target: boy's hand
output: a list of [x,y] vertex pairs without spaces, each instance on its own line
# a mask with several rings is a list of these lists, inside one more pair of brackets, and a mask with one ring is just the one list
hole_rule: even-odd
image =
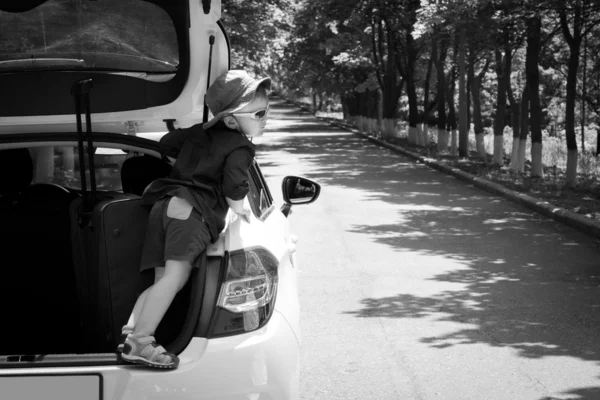
[[246,222],[250,223],[250,216],[252,212],[250,209],[247,209],[245,208],[239,212],[237,212],[237,215],[244,219]]
[[250,221],[250,216],[252,212],[248,201],[246,196],[243,200],[233,200],[227,197],[226,196],[226,200],[230,208],[239,216],[249,223]]

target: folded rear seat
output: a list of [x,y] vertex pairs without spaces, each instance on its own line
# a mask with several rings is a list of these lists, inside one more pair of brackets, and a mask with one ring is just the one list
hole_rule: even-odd
[[46,183],[30,185],[33,175],[33,163],[27,148],[0,151],[0,173],[7,175],[2,177],[1,194],[2,205],[0,213],[0,242],[2,247],[3,283],[0,292],[0,301],[4,323],[0,333],[0,354],[48,354],[77,352],[77,347],[72,338],[79,325],[79,316],[77,306],[77,294],[71,253],[69,211],[70,204],[78,195],[60,186]]

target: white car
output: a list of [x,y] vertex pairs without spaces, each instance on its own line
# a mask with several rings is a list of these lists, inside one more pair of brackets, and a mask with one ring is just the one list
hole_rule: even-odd
[[228,38],[220,21],[220,1],[198,0],[12,0],[0,2],[0,244],[2,272],[0,302],[3,319],[0,330],[0,396],[1,400],[66,399],[90,400],[171,399],[267,400],[298,399],[300,335],[295,244],[287,219],[293,205],[312,203],[320,194],[319,183],[291,175],[282,180],[283,204],[275,203],[257,162],[251,167],[248,201],[254,213],[249,223],[230,213],[220,239],[208,248],[202,267],[194,271],[186,287],[178,294],[155,334],[157,341],[181,358],[178,369],[164,371],[122,362],[116,351],[121,332],[138,295],[154,278],[139,273],[139,261],[149,210],[140,204],[140,196],[147,183],[169,174],[171,166],[160,154],[157,140],[170,129],[190,126],[209,119],[203,100],[207,85],[230,67]]

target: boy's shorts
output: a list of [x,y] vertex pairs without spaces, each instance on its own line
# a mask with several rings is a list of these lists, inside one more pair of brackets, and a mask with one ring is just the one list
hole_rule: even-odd
[[152,268],[165,266],[166,260],[178,260],[189,261],[193,267],[199,267],[199,256],[207,247],[211,239],[209,229],[202,215],[185,200],[178,197],[166,197],[157,201],[153,206],[150,212],[141,262],[141,271]]

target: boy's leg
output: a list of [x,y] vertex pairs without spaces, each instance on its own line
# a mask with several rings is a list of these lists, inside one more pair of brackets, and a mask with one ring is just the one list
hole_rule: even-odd
[[190,262],[183,261],[167,260],[164,276],[156,283],[148,289],[144,303],[133,333],[127,336],[121,356],[126,361],[162,368],[174,368],[178,366],[179,360],[174,354],[168,352],[156,343],[153,336],[156,329],[177,293],[183,288],[189,277],[192,267]]
[[138,298],[126,326],[132,331],[135,326],[143,307],[147,295],[151,288],[164,276],[165,272],[165,267],[155,267],[155,277],[154,284],[147,288]]
[[152,336],[176,295],[184,286],[190,275],[192,267],[190,261],[185,261],[167,260],[164,275],[162,278],[148,289],[146,297],[134,327],[133,334],[140,335]]
[[129,334],[133,333],[133,331],[142,309],[145,302],[146,297],[152,286],[158,282],[164,275],[165,267],[155,267],[155,277],[154,284],[144,290],[144,291],[138,298],[136,302],[132,312],[126,325],[123,325],[120,339],[117,348],[117,353],[121,353],[123,349],[126,338]]
[[[189,278],[192,268],[192,264],[205,249],[210,240],[210,233],[203,217],[186,200],[177,197],[173,197],[161,204],[163,223],[164,246],[161,251],[166,261],[164,276],[150,288],[146,295],[142,308],[135,324],[134,332],[128,336],[125,342],[124,351],[121,356],[126,361],[139,363],[150,366],[165,368],[175,368],[180,360],[174,355],[166,352],[164,348],[155,343],[153,335],[177,293],[181,290]],[[150,258],[155,263],[159,261],[156,256]],[[151,246],[148,250],[152,252]]]

